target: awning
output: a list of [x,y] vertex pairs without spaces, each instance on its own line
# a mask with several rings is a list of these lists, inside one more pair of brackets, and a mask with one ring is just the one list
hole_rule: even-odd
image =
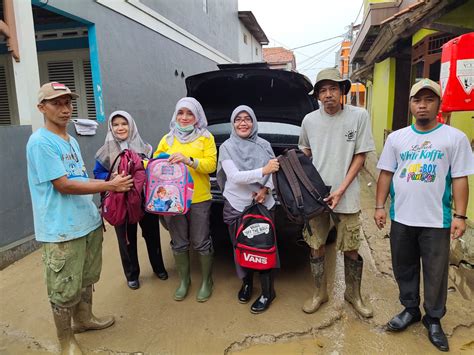
[[390,2],[370,4],[369,9],[365,17],[358,34],[352,46],[350,54],[350,62],[353,63],[363,62],[363,58],[372,45],[379,33],[382,22],[399,11],[399,7],[400,1],[396,2]]

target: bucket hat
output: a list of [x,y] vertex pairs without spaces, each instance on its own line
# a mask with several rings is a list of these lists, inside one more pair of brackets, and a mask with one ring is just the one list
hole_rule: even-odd
[[317,76],[313,91],[309,94],[317,94],[319,90],[319,87],[323,81],[327,80],[336,82],[340,85],[343,90],[343,95],[347,95],[351,88],[351,81],[348,79],[343,79],[338,69],[336,68],[327,68],[320,71]]

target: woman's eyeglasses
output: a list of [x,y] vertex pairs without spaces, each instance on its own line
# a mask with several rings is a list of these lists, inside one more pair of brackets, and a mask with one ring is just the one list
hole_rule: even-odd
[[248,116],[244,117],[239,117],[235,118],[234,123],[235,124],[239,124],[243,122],[248,123],[252,123],[252,118]]

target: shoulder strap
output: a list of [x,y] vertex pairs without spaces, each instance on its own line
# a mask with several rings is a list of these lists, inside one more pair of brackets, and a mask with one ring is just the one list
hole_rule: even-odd
[[125,150],[121,152],[119,153],[121,154],[117,155],[117,156],[113,162],[110,169],[106,179],[105,180],[105,181],[109,181],[112,174],[114,170],[115,166],[121,156],[122,157],[124,154]]
[[334,222],[339,222],[339,218],[337,216],[324,200],[324,199],[310,180],[306,174],[298,158],[294,149],[293,149],[288,152],[288,158],[290,162],[292,167],[296,173],[297,178],[298,178],[312,196],[320,203],[321,203],[330,214]]
[[316,200],[322,202],[323,198],[307,176],[299,160],[294,149],[293,149],[288,152],[288,158],[298,178],[305,187]]
[[289,162],[287,157],[283,155],[278,158],[283,172],[287,179],[291,190],[295,198],[298,210],[304,210],[303,198],[301,190],[298,181],[297,177]]

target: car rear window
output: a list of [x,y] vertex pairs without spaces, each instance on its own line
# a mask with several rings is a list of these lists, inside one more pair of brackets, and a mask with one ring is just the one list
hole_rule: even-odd
[[[258,125],[259,131],[259,135],[282,135],[299,136],[301,127],[295,125],[282,123],[270,122],[259,122]],[[208,130],[215,136],[220,135],[229,135],[231,130],[230,123],[221,123],[208,126]]]

